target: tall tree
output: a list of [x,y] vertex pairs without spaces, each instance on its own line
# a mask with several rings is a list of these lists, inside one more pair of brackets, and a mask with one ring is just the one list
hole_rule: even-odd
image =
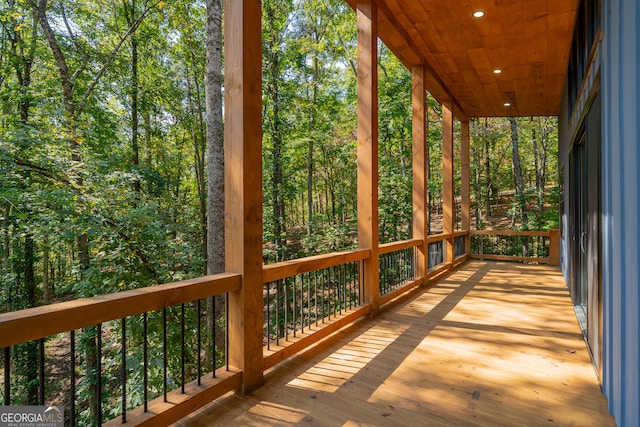
[[271,195],[273,228],[272,233],[276,251],[276,261],[282,261],[288,258],[285,242],[286,228],[284,189],[283,154],[284,144],[281,91],[282,57],[283,39],[292,5],[290,0],[267,0],[263,2],[264,28],[264,42],[263,52],[265,89],[268,102],[266,104],[265,125],[272,149],[271,157],[272,177],[270,191]]
[[139,111],[138,104],[139,100],[138,57],[138,47],[137,26],[135,26],[137,11],[136,0],[123,0],[125,16],[129,28],[134,28],[130,37],[131,69],[131,85],[130,89],[131,95],[131,139],[132,163],[136,176],[134,180],[134,191],[141,192],[141,185],[139,175],[139,168],[140,164],[139,155],[139,145],[138,138],[139,134],[138,130],[139,126]]
[[224,150],[222,108],[222,0],[207,0],[206,40],[206,71],[205,75],[207,142],[208,201],[207,242],[208,247],[207,270],[208,274],[216,274],[224,271]]
[[511,132],[512,156],[513,170],[516,194],[516,202],[517,210],[520,215],[522,225],[525,231],[528,227],[526,198],[525,191],[525,186],[522,169],[519,145],[519,129],[517,120],[513,117],[509,117]]
[[[17,107],[19,118],[17,122],[18,132],[24,136],[22,152],[27,153],[34,143],[28,132],[33,97],[31,93],[32,73],[36,50],[37,32],[37,22],[32,15],[23,22],[19,22],[15,15],[9,14],[8,25],[4,25],[10,45],[8,60],[13,66],[18,86]],[[22,254],[22,260],[16,264],[16,276],[23,285],[17,287],[22,291],[16,293],[19,300],[15,302],[17,308],[28,308],[36,306],[36,293],[37,285],[35,275],[36,251],[36,244],[33,230],[35,225],[33,209],[27,196],[23,208],[24,219],[19,223],[14,226],[20,231],[17,236],[23,235],[22,247],[17,252]],[[24,376],[24,384],[27,404],[34,405],[38,403],[37,373],[37,346],[35,342],[31,342],[17,348],[20,374]],[[32,179],[30,170],[26,170],[19,185],[25,196],[33,190],[29,186]],[[12,9],[16,6],[11,0],[7,6]],[[17,237],[16,243],[21,239]],[[20,158],[24,153],[19,153]]]
[[[60,3],[60,13],[70,38],[81,60],[73,73],[63,49],[63,46],[50,23],[48,15],[48,0],[27,0],[33,11],[35,18],[39,22],[57,66],[58,76],[58,82],[61,88],[64,111],[63,131],[68,143],[71,154],[72,168],[77,171],[73,179],[76,190],[80,196],[81,201],[84,197],[83,192],[84,180],[82,174],[79,170],[82,164],[81,147],[83,139],[81,121],[81,117],[90,100],[100,80],[107,69],[112,63],[130,35],[134,33],[140,22],[152,7],[148,5],[146,10],[138,16],[136,20],[131,23],[117,45],[112,50],[84,88],[79,83],[80,77],[91,69],[88,55],[84,48],[78,41],[72,27],[69,23],[64,5]],[[92,327],[85,330],[85,354],[88,372],[95,371],[98,351],[97,346],[97,330]],[[76,241],[81,273],[86,272],[90,266],[89,238],[87,232],[79,232],[76,237]],[[89,381],[89,405],[92,418],[96,418],[102,415],[96,413],[96,385],[94,381]],[[84,293],[91,294],[95,292],[88,287],[84,287]],[[83,209],[82,205],[77,208]]]

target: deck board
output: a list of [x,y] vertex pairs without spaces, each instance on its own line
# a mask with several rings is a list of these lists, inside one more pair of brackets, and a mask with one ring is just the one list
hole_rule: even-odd
[[470,261],[428,290],[420,289],[391,303],[375,319],[364,319],[332,335],[322,343],[271,369],[265,376],[265,385],[249,396],[228,395],[180,421],[177,426],[288,426],[292,425],[345,426],[614,426],[591,363],[561,273],[553,267],[492,262]]

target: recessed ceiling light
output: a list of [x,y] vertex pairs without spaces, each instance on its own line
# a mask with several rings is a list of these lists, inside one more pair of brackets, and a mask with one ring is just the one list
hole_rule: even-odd
[[480,18],[485,16],[485,12],[481,10],[476,10],[478,11],[474,11],[472,15],[476,18]]
[[502,70],[500,69],[494,69],[493,72],[495,74],[501,74],[502,72]]
[[506,107],[510,107],[511,105],[511,104],[507,102],[508,103],[504,103],[505,108]]

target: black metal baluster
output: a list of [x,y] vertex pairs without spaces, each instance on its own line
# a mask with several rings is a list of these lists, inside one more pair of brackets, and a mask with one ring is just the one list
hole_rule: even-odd
[[343,294],[342,289],[341,270],[339,265],[334,267],[334,271],[336,275],[336,289],[338,294],[337,301],[337,306],[339,314],[342,314],[342,304]]
[[39,341],[39,404],[44,406],[45,396],[45,341],[42,337]]
[[327,320],[330,321],[334,309],[333,304],[333,294],[331,280],[331,272],[332,272],[331,268],[328,268],[324,271],[326,271],[326,275],[327,291],[328,300],[327,313]]
[[288,320],[289,322],[288,315],[288,280],[284,279],[284,334],[285,342],[288,341]]
[[304,294],[304,274],[301,274],[300,277],[300,325],[301,333],[304,334],[304,307],[305,303]]
[[166,306],[163,310],[163,394],[164,402],[167,402],[167,373],[168,369],[167,364],[167,309]]
[[212,315],[212,343],[211,347],[212,355],[212,377],[216,379],[216,349],[217,351],[216,342],[216,337],[217,339],[216,330],[216,323],[217,319],[216,310],[216,297],[211,297]]
[[311,307],[311,274],[309,271],[307,274],[307,312],[308,316],[307,320],[309,329],[311,328],[311,312],[312,314]]
[[382,294],[386,293],[386,289],[388,284],[388,257],[387,255],[383,255],[382,266],[382,271],[380,275],[381,277],[381,283],[380,290],[381,294]]
[[96,357],[97,359],[96,376],[97,410],[97,425],[100,426],[102,425],[102,383],[101,368],[102,366],[101,361],[102,345],[101,328],[101,324],[97,324],[97,353]]
[[367,297],[366,292],[366,284],[365,275],[363,274],[364,270],[364,261],[362,260],[363,261],[359,261],[359,286],[361,291],[360,296],[360,303],[363,304]]
[[122,396],[121,398],[122,414],[121,418],[124,425],[126,422],[126,413],[127,391],[126,387],[127,377],[127,368],[126,361],[127,357],[126,342],[126,318],[121,318],[121,338],[122,342],[121,346],[122,358],[121,370],[122,384]]
[[[318,326],[318,270],[313,271],[313,296],[314,294],[313,303],[313,310],[315,314],[316,322],[316,326]],[[311,275],[311,273],[308,274]]]
[[409,248],[402,250],[400,257],[402,261],[401,278],[403,283],[409,280],[410,276],[410,272],[412,259]]
[[392,289],[397,289],[402,281],[402,251],[398,251],[393,254],[393,258],[395,261],[395,268],[393,269],[394,277],[394,285]]
[[228,372],[230,367],[229,362],[229,331],[228,324],[229,302],[229,295],[227,292],[225,295],[225,357],[226,369]]
[[201,384],[201,338],[202,340],[201,333],[201,300],[198,300],[197,303],[197,385],[200,386]]
[[276,333],[276,346],[279,346],[280,334],[280,312],[281,292],[280,283],[276,281],[274,284],[276,287],[276,292],[275,315],[275,319],[276,323],[275,327]]
[[146,311],[143,315],[143,379],[143,389],[144,409],[144,413],[148,412],[148,321],[147,314]]
[[397,279],[395,284],[394,289],[398,289],[405,279],[406,254],[406,250],[401,250],[396,253],[395,257],[397,261],[396,271]]
[[296,337],[297,321],[296,300],[296,285],[297,281],[296,277],[298,276],[293,276],[292,295],[293,303],[292,308],[293,324],[292,322],[293,328],[293,335],[294,339]]
[[386,294],[390,289],[393,284],[394,278],[393,254],[385,254],[385,282],[384,293]]
[[333,310],[334,320],[336,316],[337,317],[339,301],[339,283],[337,287],[336,285],[336,270],[335,266],[331,267],[331,271],[330,275],[331,279],[332,287],[334,291],[333,302]]
[[343,300],[343,307],[345,311],[346,312],[347,312],[348,306],[348,291],[347,286],[348,288],[347,273],[347,268],[346,264],[342,264],[340,268],[342,272],[342,278]]
[[354,261],[350,264],[351,270],[351,291],[352,295],[351,302],[352,306],[356,306],[359,305],[359,290],[357,286],[356,278],[358,266],[358,263]]
[[346,265],[345,263],[345,290],[347,294],[347,307],[350,311],[352,307],[352,297],[353,299],[352,290],[352,283],[350,278],[351,276],[351,263],[347,263]]
[[267,345],[267,349],[270,350],[271,336],[271,308],[270,297],[271,283],[267,283],[266,286],[266,296],[267,300],[266,304],[267,310],[266,308],[267,320],[266,333]]
[[71,427],[75,427],[76,423],[75,417],[76,387],[76,383],[75,370],[76,366],[75,347],[75,329],[70,332],[70,423]]
[[384,269],[385,275],[384,273],[385,279],[385,286],[383,290],[385,294],[387,292],[393,279],[392,278],[392,273],[393,275],[392,268],[393,268],[391,258],[392,255],[388,254],[386,255],[385,256],[385,271]]
[[325,319],[329,311],[327,308],[327,301],[332,301],[327,294],[327,280],[326,278],[327,270],[325,267],[320,273],[320,279],[322,282],[322,323],[324,324]]
[[315,323],[317,327],[318,325],[318,298],[319,300],[317,281],[318,276],[317,275],[317,270],[315,270],[313,275],[314,279],[314,292],[315,298],[314,300],[315,304],[314,308],[315,314]]
[[181,305],[181,391],[183,395],[185,392],[185,358],[186,354],[185,347],[185,305],[183,302]]
[[5,347],[4,350],[4,405],[9,406],[11,402],[10,395],[10,389],[11,391],[10,383],[11,377],[10,379],[11,353],[11,347]]
[[344,276],[343,265],[337,266],[338,274],[338,286],[340,298],[340,314],[342,314],[343,310],[346,312],[346,292]]

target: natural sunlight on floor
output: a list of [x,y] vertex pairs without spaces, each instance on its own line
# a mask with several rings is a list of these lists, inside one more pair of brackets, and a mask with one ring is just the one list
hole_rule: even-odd
[[322,343],[270,370],[265,377],[265,385],[249,396],[230,395],[182,420],[179,426],[275,426],[298,425],[336,426],[518,426],[613,426],[581,333],[561,273],[553,267],[503,263],[471,261],[429,289],[418,289],[391,303],[375,318],[362,320],[335,334]]

